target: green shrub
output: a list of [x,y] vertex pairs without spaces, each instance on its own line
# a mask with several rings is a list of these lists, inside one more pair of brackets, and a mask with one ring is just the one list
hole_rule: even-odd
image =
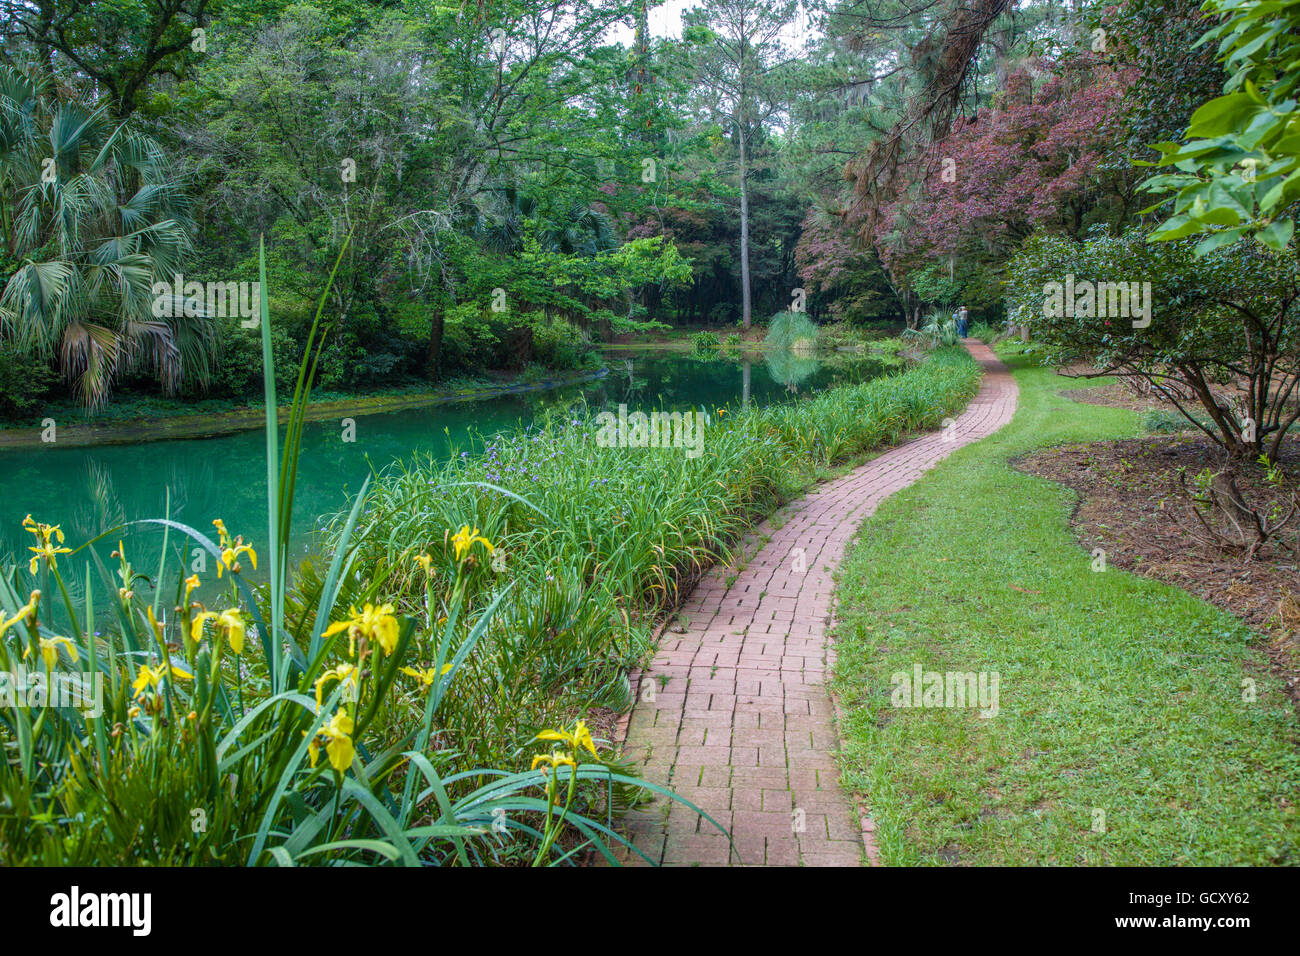
[[740,309],[735,303],[723,301],[716,304],[709,310],[708,323],[715,326],[722,326],[740,322]]
[[[1293,421],[1294,384],[1300,373],[1300,269],[1293,248],[1279,254],[1246,239],[1196,256],[1192,238],[1153,244],[1141,228],[1118,235],[1095,235],[1080,243],[1061,236],[1033,236],[1007,265],[1007,298],[1016,315],[1027,319],[1048,363],[1059,366],[1085,362],[1104,372],[1173,385],[1196,398],[1201,412],[1214,424],[1209,434],[1232,457],[1251,461],[1266,452],[1273,461]],[[1230,410],[1206,383],[1222,383],[1238,380],[1242,407]]]
[[718,336],[715,332],[707,330],[702,330],[693,334],[690,339],[693,351],[697,353],[704,353],[713,352],[720,348],[720,341]]
[[581,367],[590,352],[590,339],[583,330],[563,319],[559,318],[533,326],[534,360],[551,369],[568,370]]
[[[1160,434],[1171,434],[1191,429],[1195,427],[1185,415],[1161,409],[1151,409],[1143,413],[1142,420],[1142,426],[1145,431]],[[1200,416],[1193,416],[1194,420],[1200,423],[1202,428],[1213,428],[1212,423]]]
[[931,310],[927,317],[927,323],[919,329],[907,329],[902,334],[903,339],[912,344],[931,349],[941,346],[955,346],[959,340],[956,321],[950,317],[945,317],[945,311],[941,308]]
[[[186,396],[203,395],[245,401],[259,396],[263,390],[261,339],[259,331],[242,327],[240,318],[226,318],[218,321],[217,342],[211,376],[206,388],[193,384],[186,387]],[[300,358],[300,348],[284,325],[272,320],[271,331],[273,360],[279,382],[286,385],[295,379]]]
[[444,370],[465,370],[475,372],[491,367],[492,360],[500,347],[500,339],[495,333],[480,304],[472,302],[447,307],[444,312],[444,330],[442,344],[442,363]]
[[26,422],[38,415],[50,397],[58,377],[46,362],[8,343],[0,343],[0,418],[17,422]]
[[1152,232],[1151,239],[1168,241],[1190,236],[1203,236],[1196,249],[1200,255],[1250,236],[1274,252],[1291,255],[1300,182],[1295,173],[1300,163],[1300,111],[1295,94],[1299,80],[1294,66],[1300,56],[1300,4],[1237,0],[1207,0],[1202,9],[1210,28],[1198,43],[1216,47],[1227,73],[1222,96],[1209,99],[1192,112],[1182,143],[1151,144],[1163,154],[1157,166],[1175,168],[1146,181],[1142,188],[1159,193],[1176,193],[1170,217]]
[[432,329],[433,307],[423,302],[407,301],[393,306],[395,324],[401,336],[415,342],[428,343]]
[[819,344],[827,348],[836,349],[864,348],[875,348],[877,342],[881,340],[880,333],[877,329],[843,320],[840,320],[818,326],[817,333]]

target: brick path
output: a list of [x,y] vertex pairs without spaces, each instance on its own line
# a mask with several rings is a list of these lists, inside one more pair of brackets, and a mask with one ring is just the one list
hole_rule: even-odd
[[[648,672],[632,675],[638,702],[625,722],[626,752],[635,757],[646,780],[667,786],[702,809],[733,834],[734,851],[721,833],[687,808],[662,798],[625,816],[626,831],[643,853],[666,865],[859,865],[876,857],[869,819],[856,811],[837,783],[835,713],[824,680],[835,655],[826,635],[832,615],[833,573],[858,526],[889,494],[907,486],[956,449],[991,434],[1012,418],[1018,392],[1008,369],[978,340],[964,342],[986,372],[980,391],[950,429],[925,435],[891,450],[781,509],[781,527],[767,521],[757,531],[770,539],[739,569],[717,567],[701,580],[683,606],[676,625],[665,631]],[[803,573],[797,572],[798,549],[803,549]],[[754,536],[746,555],[762,540]]]

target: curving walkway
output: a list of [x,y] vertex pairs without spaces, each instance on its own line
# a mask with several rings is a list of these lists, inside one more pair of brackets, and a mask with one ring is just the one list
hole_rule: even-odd
[[[646,672],[632,675],[638,702],[624,722],[626,752],[634,758],[646,780],[667,786],[702,809],[733,834],[734,851],[723,834],[685,807],[662,798],[625,816],[626,833],[648,857],[666,865],[858,865],[876,858],[870,822],[838,787],[834,710],[824,682],[835,655],[828,639],[834,573],[857,526],[890,494],[909,485],[954,450],[990,434],[1011,420],[1018,392],[1008,368],[979,340],[963,342],[986,371],[980,391],[952,426],[901,445],[791,503],[757,531],[768,540],[741,568],[716,568],[701,580],[680,611],[678,624],[662,633],[658,651]],[[753,537],[745,554],[762,539]]]

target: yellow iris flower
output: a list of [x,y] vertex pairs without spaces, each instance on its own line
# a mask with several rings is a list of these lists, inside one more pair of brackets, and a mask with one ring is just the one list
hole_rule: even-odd
[[65,539],[60,526],[35,522],[29,513],[23,521],[23,527],[37,538],[37,545],[28,547],[34,554],[29,563],[30,574],[36,574],[41,558],[45,559],[51,568],[56,568],[56,555],[72,553],[71,549],[61,546]]
[[148,606],[146,610],[147,619],[152,629],[159,644],[165,643],[164,638],[163,626],[156,619],[152,606]]
[[40,590],[33,590],[28,603],[18,610],[14,617],[0,621],[0,639],[4,636],[11,626],[25,621],[36,613],[41,595]]
[[183,606],[188,606],[190,602],[190,597],[193,591],[199,587],[201,583],[197,574],[194,574],[185,579],[185,593]]
[[315,683],[316,709],[318,714],[322,706],[323,688],[327,682],[334,680],[346,685],[351,685],[354,690],[357,682],[358,670],[353,664],[344,663],[322,674]]
[[136,678],[132,685],[136,698],[140,697],[148,689],[157,689],[164,678],[192,679],[192,675],[183,669],[165,662],[155,667],[147,665],[139,665],[139,670]]
[[232,651],[236,654],[241,654],[244,648],[246,635],[246,624],[240,611],[232,608],[219,613],[206,611],[195,616],[191,624],[191,637],[195,644],[202,639],[206,622],[210,620],[214,621],[219,632],[227,639]]
[[494,547],[486,538],[481,536],[479,529],[476,527],[471,530],[470,526],[465,525],[450,539],[453,545],[456,561],[461,561],[475,543],[481,543],[486,549],[489,555],[494,553]]
[[531,767],[534,771],[541,764],[545,764],[550,771],[565,765],[576,769],[576,763],[571,755],[555,751],[548,754],[538,754],[534,756]]
[[242,539],[236,539],[234,546],[222,549],[221,559],[217,567],[217,575],[219,579],[223,576],[223,569],[229,569],[237,573],[240,569],[238,559],[241,554],[247,554],[254,571],[257,567],[257,555],[253,548],[249,545],[242,543]]
[[578,720],[572,732],[552,730],[546,730],[538,734],[535,739],[562,742],[568,745],[576,752],[583,748],[587,749],[592,755],[598,758],[599,756],[588,728],[583,720]]
[[344,711],[339,711],[318,732],[309,745],[310,766],[315,767],[319,756],[320,742],[324,738],[328,758],[332,767],[339,773],[345,772],[352,764],[355,754],[355,747],[350,736],[353,730],[353,719]]
[[132,685],[135,697],[140,697],[146,689],[154,689],[158,687],[160,682],[165,675],[165,671],[162,667],[154,668],[147,665],[140,665],[137,676]]
[[[71,659],[74,663],[79,660],[78,651],[69,638],[62,637],[45,638],[41,636],[38,640],[39,646],[39,651],[47,669],[52,669],[57,664],[60,646],[65,646]],[[29,656],[30,648],[25,648],[23,655],[24,660]]]
[[225,569],[229,569],[235,572],[239,571],[238,560],[241,554],[247,554],[254,570],[257,570],[257,554],[251,546],[243,542],[242,536],[238,536],[232,539],[221,519],[213,519],[213,525],[218,529],[221,551],[221,559],[217,567],[217,577],[221,578]]
[[367,602],[359,613],[353,605],[349,610],[349,619],[331,624],[325,631],[324,636],[329,637],[346,630],[349,634],[351,653],[355,655],[357,638],[365,638],[377,642],[386,654],[390,654],[396,649],[399,633],[399,624],[392,604],[374,605]]
[[441,676],[448,674],[453,668],[453,664],[447,663],[439,671],[432,667],[419,669],[408,667],[401,668],[402,673],[415,678],[421,682],[426,688],[431,686]]

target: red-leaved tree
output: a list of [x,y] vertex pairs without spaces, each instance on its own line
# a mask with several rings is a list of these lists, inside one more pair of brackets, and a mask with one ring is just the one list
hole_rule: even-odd
[[1134,176],[1112,157],[1126,75],[1098,61],[1081,60],[1057,69],[1041,84],[1034,81],[1044,73],[1041,64],[1030,63],[1012,73],[994,106],[954,123],[949,135],[929,146],[912,182],[879,215],[874,240],[882,261],[897,284],[910,289],[922,275],[945,274],[973,300],[995,301],[1002,263],[1035,231],[1077,236],[1094,221],[1119,221],[1129,210]]

